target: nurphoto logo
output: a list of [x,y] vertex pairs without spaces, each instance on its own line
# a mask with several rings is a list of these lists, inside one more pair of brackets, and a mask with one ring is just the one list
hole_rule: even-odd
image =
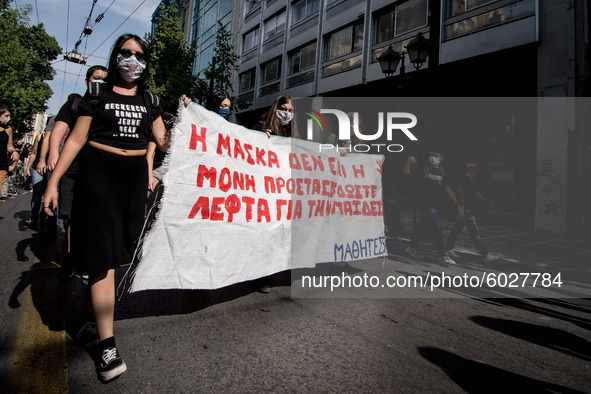
[[[335,109],[320,109],[320,113],[312,109],[310,113],[305,114],[311,117],[307,121],[307,140],[313,140],[313,128],[315,122],[319,127],[322,132],[329,133],[328,124],[322,114],[331,114],[336,116],[338,127],[338,140],[345,141],[351,141],[351,130],[358,141],[375,141],[382,137],[385,129],[387,141],[392,141],[395,132],[402,132],[410,141],[418,141],[417,137],[409,130],[418,124],[416,116],[411,113],[405,112],[378,112],[378,130],[373,134],[363,134],[360,129],[359,124],[359,112],[353,112],[347,113],[343,111]],[[401,152],[403,148],[402,144],[364,143],[358,143],[356,144],[349,144],[345,149],[356,152],[368,152],[372,146],[377,148],[377,152],[381,152],[383,148],[389,152]],[[330,144],[320,144],[319,151],[328,150],[338,150],[341,146]],[[349,114],[353,114],[351,119]]]

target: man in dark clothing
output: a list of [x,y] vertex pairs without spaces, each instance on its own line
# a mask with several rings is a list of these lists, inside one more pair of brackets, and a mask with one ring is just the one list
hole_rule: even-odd
[[419,241],[422,236],[429,233],[431,234],[441,262],[447,265],[452,265],[456,263],[450,258],[444,243],[439,217],[439,211],[444,203],[447,199],[443,185],[445,173],[443,169],[440,165],[444,157],[439,149],[431,149],[428,160],[422,168],[416,168],[417,164],[416,158],[411,156],[406,160],[402,170],[402,174],[409,177],[412,182],[411,187],[416,193],[413,198],[420,213],[420,218],[417,226],[414,230],[412,235],[410,245],[405,251],[415,258],[422,260],[423,256],[419,249]]
[[468,230],[473,243],[482,257],[484,263],[489,263],[498,260],[500,257],[491,254],[481,240],[478,227],[473,212],[474,207],[479,201],[487,205],[494,211],[496,211],[495,207],[479,193],[476,186],[475,179],[479,172],[479,166],[474,163],[468,163],[466,167],[464,175],[460,178],[446,186],[446,190],[448,194],[457,207],[458,213],[454,226],[449,235],[447,241],[448,255],[454,258],[460,257],[453,251],[457,239],[464,227]]

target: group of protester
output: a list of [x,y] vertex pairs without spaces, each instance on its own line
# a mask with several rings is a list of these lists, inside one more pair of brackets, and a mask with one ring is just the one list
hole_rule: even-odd
[[[115,300],[115,269],[130,262],[146,216],[145,206],[152,207],[162,193],[161,172],[162,161],[168,149],[171,129],[176,117],[163,111],[156,96],[148,92],[149,82],[149,54],[145,42],[136,35],[126,34],[117,39],[110,54],[108,68],[93,65],[86,74],[87,93],[82,97],[73,93],[57,114],[49,119],[44,131],[35,139],[26,171],[31,173],[33,187],[31,216],[27,224],[37,226],[41,214],[62,219],[67,236],[67,253],[62,265],[88,278],[89,288],[86,312],[75,336],[82,344],[93,348],[98,376],[105,382],[116,378],[128,369],[116,345],[113,328]],[[273,105],[272,115],[263,118],[258,129],[270,135],[291,136],[292,105],[289,96],[280,96]],[[221,91],[209,97],[206,107],[226,119],[230,116],[231,98]],[[12,160],[16,160],[18,155],[13,147],[11,134],[6,132],[6,146]],[[0,117],[0,130],[5,131],[3,119],[11,115]],[[185,106],[192,101],[185,97]],[[7,171],[0,171],[0,176],[4,176]]]
[[13,141],[13,131],[10,122],[11,114],[9,108],[5,105],[0,104],[0,190],[1,188],[0,202],[4,202],[9,198],[16,196],[18,193],[18,189],[23,188],[25,181],[25,173],[24,169],[29,156],[31,147],[30,144],[23,144],[22,140]]
[[[466,165],[463,173],[447,176],[441,164],[445,157],[439,148],[432,148],[429,153],[428,159],[420,166],[414,156],[409,156],[403,165],[402,174],[411,180],[404,185],[411,191],[411,197],[420,216],[419,221],[412,234],[410,244],[405,251],[414,258],[419,259],[425,258],[419,247],[419,242],[424,239],[431,239],[437,251],[440,261],[445,265],[456,265],[454,259],[461,258],[454,250],[456,241],[462,230],[466,228],[484,263],[491,263],[501,258],[490,253],[482,241],[474,213],[477,205],[482,204],[496,212],[496,207],[486,199],[482,195],[478,190],[476,178],[480,170],[478,165],[471,162]],[[444,240],[440,222],[440,215],[442,208],[451,203],[456,210],[456,217],[454,225],[448,236],[447,241]]]
[[[50,118],[43,133],[35,139],[25,172],[31,173],[33,189],[30,225],[35,225],[39,219],[39,211],[51,218],[57,216],[63,220],[67,235],[67,257],[64,263],[78,274],[88,276],[89,288],[86,312],[75,337],[87,346],[93,346],[97,371],[101,381],[110,381],[125,372],[127,367],[119,352],[114,338],[115,268],[130,263],[146,217],[146,207],[153,207],[162,193],[162,163],[169,146],[171,129],[177,118],[170,113],[164,113],[155,95],[148,93],[150,56],[145,42],[137,35],[125,34],[116,40],[109,58],[108,67],[92,66],[86,75],[87,91],[83,97],[72,93],[55,117]],[[476,224],[468,203],[477,166],[470,165],[464,182],[456,187],[449,185],[449,195],[458,207],[458,219],[445,247],[441,234],[436,206],[430,202],[431,187],[443,187],[443,170],[439,165],[444,157],[436,150],[431,152],[429,162],[421,172],[410,169],[417,164],[415,157],[409,157],[403,170],[404,175],[416,172],[424,200],[419,203],[423,216],[407,252],[419,258],[418,236],[430,221],[436,228],[436,245],[444,263],[452,264],[453,246],[459,232],[466,226],[475,240],[479,240]],[[268,110],[252,128],[270,136],[299,137],[294,122],[294,107],[290,96],[282,95],[276,98]],[[11,115],[6,108],[0,107],[0,147],[9,154],[0,154],[0,180],[6,176],[8,160],[17,161],[19,155],[13,145],[11,131],[6,120]],[[217,92],[207,100],[206,108],[226,119],[230,116],[231,100],[225,92]],[[477,246],[486,259],[491,256],[480,242]],[[268,292],[267,283],[261,283],[261,291]],[[190,106],[191,100],[183,95],[183,103]]]

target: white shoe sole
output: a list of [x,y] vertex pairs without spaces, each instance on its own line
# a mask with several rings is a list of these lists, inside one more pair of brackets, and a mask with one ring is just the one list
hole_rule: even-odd
[[126,372],[127,368],[127,367],[124,361],[122,364],[115,368],[111,370],[103,372],[100,372],[100,376],[102,381],[105,382],[109,381],[119,376],[125,372]]

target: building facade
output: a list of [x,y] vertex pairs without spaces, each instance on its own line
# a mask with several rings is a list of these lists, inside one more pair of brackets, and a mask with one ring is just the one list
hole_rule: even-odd
[[[519,107],[466,128],[446,131],[446,135],[425,139],[430,143],[443,143],[452,162],[478,161],[484,171],[494,203],[513,220],[541,232],[591,236],[591,210],[586,202],[591,199],[591,140],[586,107],[591,75],[589,57],[589,6],[585,0],[329,0],[193,0],[191,39],[198,41],[201,49],[194,71],[199,73],[213,54],[215,17],[233,26],[234,45],[241,59],[232,94],[252,104],[237,115],[238,122],[246,126],[252,125],[278,94],[287,94],[293,97],[367,97],[496,98],[531,98],[535,105],[530,109]],[[408,61],[401,89],[387,82],[376,58],[390,46],[399,52],[420,32],[433,43],[427,63],[416,71]],[[403,157],[388,162],[394,174]],[[400,67],[393,79],[400,78]]]

